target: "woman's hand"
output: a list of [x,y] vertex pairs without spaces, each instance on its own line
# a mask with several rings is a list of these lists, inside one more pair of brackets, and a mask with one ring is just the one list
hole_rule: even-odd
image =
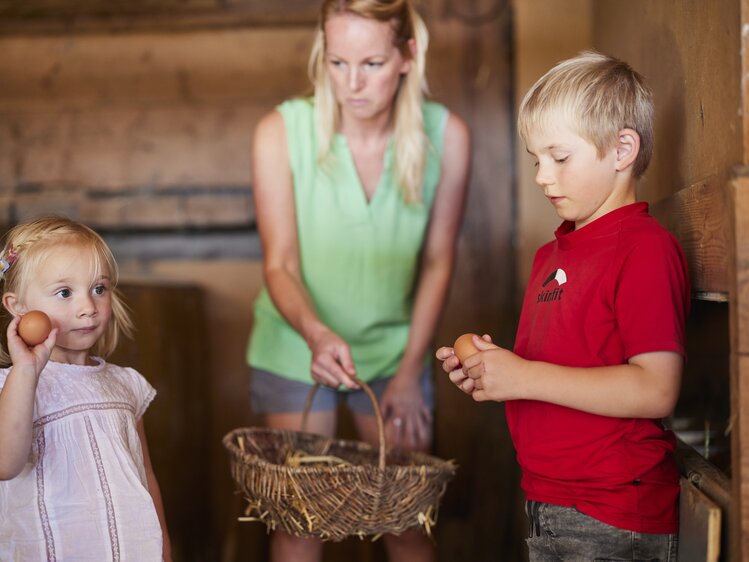
[[380,401],[380,407],[386,423],[386,438],[388,443],[395,448],[401,447],[410,450],[424,451],[431,445],[432,427],[432,415],[423,398],[419,377],[396,374],[389,382]]
[[321,384],[335,388],[342,385],[350,389],[358,389],[359,385],[355,381],[356,371],[353,361],[350,348],[346,342],[331,330],[325,329],[309,344],[312,352],[311,373],[313,379]]

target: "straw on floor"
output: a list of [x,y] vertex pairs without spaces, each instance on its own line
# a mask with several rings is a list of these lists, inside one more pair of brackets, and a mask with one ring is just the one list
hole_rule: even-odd
[[[233,479],[248,502],[245,520],[261,521],[271,530],[280,529],[300,537],[317,537],[323,540],[339,541],[349,536],[373,536],[373,540],[385,533],[400,533],[415,526],[430,534],[437,518],[439,502],[456,470],[456,464],[429,455],[395,449],[388,451],[385,441],[384,425],[375,396],[366,384],[359,381],[373,404],[378,425],[380,444],[379,451],[360,441],[329,438],[305,432],[255,427],[234,429],[224,437],[223,442],[230,454]],[[313,387],[307,400],[302,426],[306,428],[306,418],[317,387]]]

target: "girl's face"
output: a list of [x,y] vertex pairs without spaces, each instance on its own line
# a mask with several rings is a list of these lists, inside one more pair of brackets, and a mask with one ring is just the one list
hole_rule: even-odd
[[384,115],[388,117],[403,74],[407,73],[411,66],[410,60],[405,58],[393,43],[393,30],[389,23],[364,18],[356,15],[343,13],[332,16],[325,23],[326,52],[325,57],[335,96],[340,105],[343,119],[373,120]]
[[37,268],[26,287],[18,307],[19,313],[35,309],[41,310],[49,316],[54,327],[58,328],[56,343],[49,359],[57,362],[79,364],[86,364],[89,360],[89,352],[106,330],[112,315],[110,278],[106,262],[102,261],[102,271],[96,272],[96,261],[91,252],[79,247],[62,245],[51,248],[47,257]]

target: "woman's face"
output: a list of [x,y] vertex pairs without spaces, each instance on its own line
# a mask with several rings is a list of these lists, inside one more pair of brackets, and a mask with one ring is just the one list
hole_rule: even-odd
[[410,70],[411,64],[410,59],[404,58],[393,42],[393,29],[389,23],[380,22],[351,14],[338,14],[326,20],[325,29],[326,47],[325,60],[336,98],[341,108],[343,119],[372,120],[384,116],[388,117],[402,76]]

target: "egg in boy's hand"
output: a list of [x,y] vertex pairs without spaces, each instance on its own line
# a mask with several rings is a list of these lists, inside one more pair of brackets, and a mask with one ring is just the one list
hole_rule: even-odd
[[28,346],[32,347],[41,343],[46,340],[52,329],[52,324],[47,314],[38,310],[31,310],[22,316],[18,326],[18,334]]
[[467,333],[458,337],[453,345],[455,355],[457,356],[461,363],[464,363],[465,359],[480,351],[473,342],[472,338],[476,335],[472,333]]

